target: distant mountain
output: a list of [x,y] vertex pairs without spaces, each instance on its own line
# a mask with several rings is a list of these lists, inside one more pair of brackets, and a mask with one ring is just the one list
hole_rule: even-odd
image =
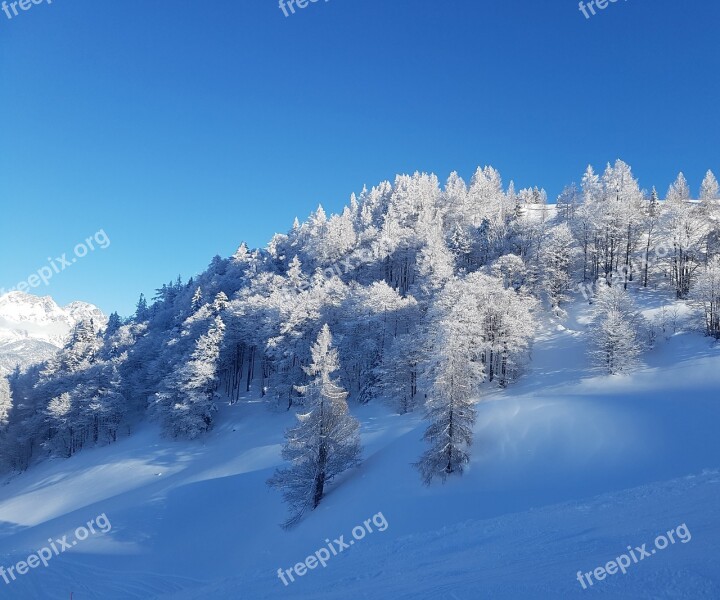
[[18,364],[23,367],[48,359],[62,347],[69,333],[78,322],[92,318],[99,328],[108,321],[104,314],[94,305],[82,302],[73,302],[62,308],[50,296],[40,297],[20,292],[12,292],[0,297],[0,375],[9,372]]

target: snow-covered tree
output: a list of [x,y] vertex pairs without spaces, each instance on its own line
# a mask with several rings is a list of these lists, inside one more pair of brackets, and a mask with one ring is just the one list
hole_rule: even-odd
[[700,201],[716,201],[720,199],[720,186],[715,176],[711,170],[708,170],[702,182],[700,192]]
[[622,286],[601,284],[597,289],[594,307],[593,324],[589,331],[591,336],[590,356],[593,364],[608,374],[616,374],[632,371],[637,365],[642,349],[641,329],[643,320],[629,294]]
[[289,468],[279,469],[269,481],[269,485],[282,491],[285,500],[289,506],[291,515],[283,526],[290,527],[297,523],[305,513],[315,509],[322,500],[326,485],[342,472],[359,464],[361,452],[358,421],[350,415],[346,400],[347,394],[331,376],[340,368],[337,350],[332,347],[332,336],[327,323],[322,329],[312,350],[312,362],[306,369],[306,373],[312,378],[311,382],[298,388],[305,398],[305,412],[297,415],[298,424],[286,431],[286,443],[281,456],[292,464]]
[[713,258],[720,255],[720,186],[712,171],[708,171],[701,185],[700,196],[699,217],[705,221],[707,228],[705,254],[705,260],[706,264]]
[[642,287],[648,288],[651,262],[651,249],[655,247],[662,240],[661,236],[662,232],[660,226],[661,209],[657,190],[653,187],[641,226],[643,241],[643,248],[641,258],[639,262],[641,274]]
[[456,473],[461,474],[470,459],[469,450],[473,440],[472,430],[476,417],[474,402],[479,386],[485,378],[485,370],[480,358],[479,339],[482,335],[483,323],[470,301],[464,301],[460,293],[460,284],[450,285],[440,296],[433,311],[429,335],[424,376],[430,381],[426,406],[426,418],[431,422],[424,435],[424,439],[430,446],[416,465],[425,484],[429,485],[436,476],[443,481],[450,475]]
[[503,286],[507,289],[512,289],[516,292],[526,289],[531,280],[530,270],[521,257],[514,254],[504,254],[495,261],[491,266],[491,273],[502,280]]
[[213,414],[216,409],[214,399],[217,386],[217,364],[225,327],[221,317],[217,316],[212,321],[207,333],[199,337],[187,363],[180,367],[178,371],[170,374],[162,384],[161,390],[155,396],[156,411],[166,433],[173,437],[182,437],[194,439],[211,428],[213,423]]
[[684,175],[680,173],[676,181],[670,186],[665,203],[663,207],[665,215],[665,228],[672,244],[672,248],[669,258],[671,278],[674,285],[677,298],[687,298],[697,271],[705,261],[704,256],[706,248],[706,238],[708,231],[708,224],[701,212],[690,201],[690,190]]
[[198,311],[202,307],[203,303],[203,297],[202,290],[200,286],[198,286],[193,295],[191,302],[191,311],[194,313]]
[[77,412],[72,403],[70,393],[66,392],[50,400],[47,409],[47,417],[50,427],[48,446],[50,450],[53,454],[57,454],[63,457],[70,457],[76,451],[74,424],[77,420]]
[[0,375],[0,432],[1,434],[7,425],[12,407],[12,397],[9,383],[6,377]]
[[572,274],[573,262],[577,251],[574,238],[570,228],[565,222],[550,229],[543,240],[541,247],[542,286],[547,295],[552,310],[558,315],[563,314],[560,305],[570,299],[568,293],[572,286],[573,281]]
[[477,272],[454,282],[446,288],[447,294],[455,294],[457,307],[471,313],[481,326],[474,331],[475,343],[478,350],[478,358],[484,366],[487,383],[507,388],[523,371],[529,360],[530,348],[536,329],[534,312],[538,304],[533,297],[527,294],[515,292],[512,288],[506,289],[501,279]]
[[564,188],[557,199],[556,206],[558,216],[561,220],[566,222],[572,220],[578,207],[581,202],[581,192],[576,183],[572,183]]
[[381,364],[377,369],[378,377],[382,393],[389,405],[400,415],[412,412],[417,406],[420,394],[419,370],[423,359],[423,349],[422,344],[418,343],[418,333],[407,333],[397,336]]
[[700,307],[702,312],[705,334],[720,340],[720,257],[715,257],[700,274],[692,293],[692,298]]

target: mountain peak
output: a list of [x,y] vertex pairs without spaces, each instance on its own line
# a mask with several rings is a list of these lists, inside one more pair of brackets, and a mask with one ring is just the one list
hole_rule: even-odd
[[0,371],[10,363],[30,364],[48,358],[48,354],[62,347],[70,332],[78,322],[92,318],[99,327],[105,326],[107,319],[100,309],[89,303],[74,301],[62,308],[49,296],[37,296],[23,292],[13,291],[0,297]]

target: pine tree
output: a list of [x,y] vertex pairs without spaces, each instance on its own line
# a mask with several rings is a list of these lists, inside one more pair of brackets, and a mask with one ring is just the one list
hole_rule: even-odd
[[202,290],[200,286],[198,286],[193,295],[191,302],[191,309],[192,313],[196,313],[203,305],[203,297]]
[[146,321],[149,315],[147,300],[144,295],[141,293],[138,301],[136,307],[135,317],[138,322]]
[[225,293],[221,291],[216,296],[213,302],[212,307],[212,311],[215,316],[217,316],[224,311],[227,307],[229,303],[229,299]]
[[106,339],[113,335],[122,325],[122,319],[117,312],[113,312],[109,317],[103,335]]
[[283,458],[293,464],[288,468],[278,470],[267,484],[282,491],[285,500],[292,514],[283,526],[290,527],[297,523],[305,513],[315,509],[322,500],[326,486],[335,476],[360,463],[361,449],[359,435],[359,422],[349,414],[346,398],[347,394],[332,378],[332,374],[339,369],[338,353],[332,346],[332,337],[327,323],[322,329],[311,352],[313,362],[304,370],[313,380],[307,385],[297,387],[305,397],[305,413],[297,415],[298,424],[286,432],[286,443],[282,453]]

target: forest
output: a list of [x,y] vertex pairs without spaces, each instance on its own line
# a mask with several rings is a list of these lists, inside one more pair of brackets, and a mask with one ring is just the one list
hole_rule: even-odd
[[627,164],[619,160],[599,174],[590,166],[577,184],[567,186],[552,205],[543,189],[505,186],[497,169],[478,167],[468,184],[455,172],[443,184],[432,174],[403,175],[353,196],[341,214],[327,215],[321,206],[302,223],[296,220],[289,232],[275,235],[264,249],[250,249],[243,243],[231,258],[214,257],[205,272],[186,281],[179,277],[159,288],[150,300],[141,295],[134,315],[124,319],[114,313],[101,331],[91,320],[79,324],[55,358],[0,380],[0,468],[19,472],[48,457],[69,458],[85,447],[112,443],[147,419],[158,422],[168,437],[196,440],[216,424],[218,404],[262,400],[271,411],[298,411],[298,425],[288,431],[284,455],[291,465],[269,482],[283,490],[294,510],[288,525],[319,502],[326,482],[361,459],[358,425],[347,405],[381,402],[400,415],[421,409],[427,417],[426,450],[416,465],[425,484],[463,471],[469,460],[476,404],[487,390],[512,386],[531,362],[533,341],[539,319],[562,320],[571,301],[593,304],[592,349],[587,358],[599,372],[615,375],[631,372],[657,338],[658,323],[645,321],[634,304],[638,294],[655,293],[689,301],[695,311],[697,328],[720,340],[720,193],[714,174],[707,172],[696,199],[681,173],[662,199],[655,189],[643,190]]

